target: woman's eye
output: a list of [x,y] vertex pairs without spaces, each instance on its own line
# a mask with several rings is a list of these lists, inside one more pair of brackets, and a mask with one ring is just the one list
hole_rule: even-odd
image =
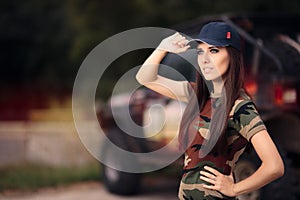
[[211,51],[209,52],[214,53],[218,53],[219,51],[219,50],[214,48],[209,50]]
[[196,52],[198,55],[201,55],[205,52],[201,49],[197,49]]

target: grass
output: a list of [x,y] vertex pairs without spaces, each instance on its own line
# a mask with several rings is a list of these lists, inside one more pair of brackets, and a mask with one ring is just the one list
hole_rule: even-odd
[[56,168],[37,165],[32,165],[14,166],[0,169],[0,192],[9,189],[30,190],[34,190],[38,188],[44,187],[66,185],[75,182],[95,180],[99,181],[101,178],[100,170],[99,166],[95,164],[90,166],[84,167],[69,168],[65,167]]
[[[73,168],[61,167],[57,168],[31,164],[31,165],[12,166],[4,168],[0,168],[0,192],[8,190],[33,191],[40,188],[47,187],[53,187],[71,184],[72,183],[87,181],[101,181],[102,177],[99,163],[84,167],[77,167]],[[149,173],[145,173],[144,176],[155,177],[179,177],[181,171],[180,167],[169,166],[155,172]]]

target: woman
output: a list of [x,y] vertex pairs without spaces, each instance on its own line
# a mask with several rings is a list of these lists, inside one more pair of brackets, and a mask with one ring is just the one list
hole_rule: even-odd
[[[196,83],[191,83],[184,81],[175,81],[158,75],[159,64],[168,52],[179,53],[187,51],[190,47],[190,42],[183,36],[177,33],[164,39],[157,48],[144,63],[136,75],[138,82],[155,91],[172,98],[187,102],[187,106],[182,119],[179,134],[180,147],[185,150],[185,160],[182,178],[178,195],[180,199],[235,199],[236,196],[256,190],[283,175],[284,167],[282,160],[261,119],[253,103],[243,88],[243,62],[240,47],[240,38],[237,32],[224,22],[212,22],[205,25],[201,30],[197,38],[192,41],[197,41],[197,62],[201,73],[196,73]],[[252,175],[241,181],[236,183],[233,176],[232,171],[236,162],[246,147],[251,143],[262,162],[260,166]]]

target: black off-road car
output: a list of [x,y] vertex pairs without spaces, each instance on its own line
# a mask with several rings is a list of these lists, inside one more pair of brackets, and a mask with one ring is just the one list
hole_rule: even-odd
[[[244,54],[246,70],[246,88],[251,95],[273,139],[276,143],[285,162],[286,172],[282,178],[257,191],[239,197],[239,199],[281,199],[298,199],[300,187],[298,185],[299,176],[300,140],[300,44],[300,15],[275,14],[271,15],[261,14],[247,14],[243,15],[228,15],[204,17],[184,23],[173,28],[192,37],[197,35],[200,29],[206,22],[219,20],[225,21],[239,32],[242,38],[242,50]],[[180,116],[175,114],[178,107],[175,102],[145,88],[141,88],[132,95],[126,94],[112,97],[111,101],[124,98],[130,98],[130,105],[125,100],[123,104],[117,104],[120,108],[129,106],[132,118],[138,125],[144,125],[150,107],[155,104],[160,105],[170,112],[163,113],[157,112],[158,119],[165,120],[165,124],[158,137],[151,137],[146,139],[136,138],[129,136],[119,129],[111,115],[110,106],[100,108],[98,113],[100,124],[105,130],[107,137],[113,142],[127,150],[135,152],[147,152],[164,146],[177,131]],[[103,165],[102,169],[105,184],[109,191],[120,194],[133,194],[137,192],[141,174],[133,174],[118,171]],[[255,171],[260,162],[256,155],[252,152],[241,157],[235,169],[236,180],[241,180]],[[174,68],[187,79],[191,81],[194,73],[193,67],[182,67],[184,61],[178,56],[169,54],[164,58],[163,63]],[[155,121],[140,134],[151,134],[155,128]],[[180,80],[181,78],[170,72],[166,73],[162,68],[161,74],[170,78]],[[109,154],[110,150],[104,143],[102,153]],[[128,118],[124,118],[121,113],[116,117],[125,123]],[[119,161],[118,154],[112,157]]]

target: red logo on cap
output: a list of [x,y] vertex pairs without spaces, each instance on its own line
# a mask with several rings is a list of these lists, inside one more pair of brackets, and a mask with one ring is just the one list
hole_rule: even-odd
[[226,38],[229,39],[231,38],[231,32],[227,32],[227,34]]

